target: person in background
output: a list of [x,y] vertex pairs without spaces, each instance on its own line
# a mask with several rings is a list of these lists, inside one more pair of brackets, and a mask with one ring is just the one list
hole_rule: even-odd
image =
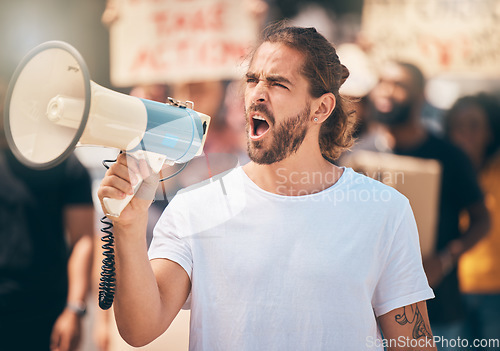
[[[435,255],[424,258],[424,266],[429,283],[434,290],[436,298],[428,301],[429,318],[435,335],[450,340],[461,336],[465,316],[459,289],[456,265],[461,256],[475,245],[489,231],[490,221],[482,193],[477,181],[475,170],[469,159],[462,150],[443,139],[436,137],[425,128],[421,119],[421,108],[424,101],[425,78],[419,68],[412,64],[403,62],[389,62],[381,68],[379,82],[371,92],[370,97],[374,110],[373,118],[387,127],[394,154],[437,160],[442,164],[441,189]],[[462,211],[466,211],[470,219],[469,225],[462,233],[459,229],[459,216]],[[437,343],[438,349],[447,350],[446,344]]]
[[[0,106],[0,350],[68,351],[77,349],[82,334],[82,321],[86,308],[85,303],[89,289],[93,247],[93,207],[89,174],[73,154],[56,167],[46,170],[33,170],[20,163],[9,149],[4,132],[3,106]],[[0,102],[4,101],[4,95],[0,93]]]
[[[485,201],[492,220],[492,226],[488,234],[475,246],[461,257],[459,263],[459,281],[464,300],[466,311],[466,325],[465,332],[471,343],[475,339],[500,339],[500,183],[500,104],[494,97],[483,93],[458,99],[445,116],[445,132],[448,139],[466,152],[479,175],[480,184],[485,196]],[[494,350],[491,345],[486,350]]]
[[359,151],[387,152],[391,150],[387,144],[387,131],[385,127],[373,120],[369,94],[378,82],[377,72],[372,61],[371,61],[361,45],[348,43],[350,44],[341,44],[338,49],[338,54],[342,61],[346,63],[350,72],[350,76],[340,90],[341,94],[349,99],[352,108],[355,112],[356,120],[356,128],[353,135],[356,139],[356,143],[342,154],[338,161],[338,165],[348,165],[352,157]]

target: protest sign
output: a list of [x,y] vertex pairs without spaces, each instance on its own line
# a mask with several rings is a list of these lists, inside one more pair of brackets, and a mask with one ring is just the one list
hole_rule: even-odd
[[370,54],[378,62],[388,59],[398,59],[417,64],[429,77],[445,72],[454,72],[458,73],[473,72],[485,77],[500,76],[499,62],[500,58],[500,0],[365,0],[362,18],[362,33],[371,45]]
[[249,12],[245,1],[223,0],[116,0],[117,17],[110,27],[111,69],[111,83],[116,86],[127,87],[140,84],[167,83],[178,83],[209,80],[221,80],[238,78],[242,76],[244,60],[256,38],[258,29],[257,19]]

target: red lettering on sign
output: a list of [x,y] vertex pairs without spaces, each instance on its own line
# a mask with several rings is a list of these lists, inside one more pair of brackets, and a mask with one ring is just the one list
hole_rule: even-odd
[[461,37],[445,39],[428,36],[420,38],[419,45],[423,54],[427,57],[435,58],[438,64],[443,68],[447,68],[453,65],[457,61],[468,55],[469,51],[469,46],[466,39]]
[[138,71],[142,69],[150,69],[160,71],[165,70],[168,66],[165,57],[165,53],[166,47],[160,44],[155,48],[143,48],[138,51],[135,58],[132,62],[130,69],[132,71]]
[[223,47],[223,56],[231,60],[242,58],[247,54],[247,47],[239,43],[231,42],[224,42],[222,43]]
[[205,65],[209,67],[213,67],[222,66],[228,63],[235,62],[242,60],[247,53],[247,46],[240,43],[229,41],[211,41],[201,44],[197,53],[194,58],[199,65]]
[[181,10],[172,9],[155,12],[151,14],[151,18],[155,26],[155,30],[158,35],[168,35],[173,33],[186,32],[195,32],[222,31],[224,28],[224,21],[225,7],[223,2],[217,2],[212,6],[199,9],[195,11]]
[[156,29],[156,32],[159,36],[163,31],[163,33],[169,30],[166,28],[168,20],[168,14],[165,10],[165,12],[161,12],[153,13],[152,16],[152,20],[154,24]]

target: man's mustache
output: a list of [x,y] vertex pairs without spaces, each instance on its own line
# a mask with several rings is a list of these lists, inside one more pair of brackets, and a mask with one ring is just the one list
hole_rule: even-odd
[[275,124],[275,119],[273,114],[269,110],[266,105],[262,104],[258,104],[252,103],[246,110],[247,117],[249,113],[253,112],[257,112],[262,114],[265,115],[267,120],[273,125]]

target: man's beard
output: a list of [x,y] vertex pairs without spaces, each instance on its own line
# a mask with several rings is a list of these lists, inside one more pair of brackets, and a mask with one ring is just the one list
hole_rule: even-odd
[[395,127],[400,126],[406,124],[410,118],[411,112],[413,106],[411,102],[402,103],[394,104],[392,110],[388,112],[381,112],[376,109],[375,106],[372,106],[373,110],[373,116],[374,120],[379,122],[389,127]]
[[[265,105],[253,105],[246,111],[247,119],[246,131],[247,133],[247,149],[249,157],[254,163],[269,165],[283,160],[297,151],[304,140],[308,130],[306,122],[310,113],[310,104],[308,103],[304,109],[297,115],[286,119],[278,125],[275,124],[275,118]],[[268,141],[269,146],[265,148],[263,140],[254,141],[250,139],[249,134],[250,123],[248,115],[253,111],[257,111],[266,115],[268,121],[272,122],[269,127],[273,134],[273,138],[270,142]]]

